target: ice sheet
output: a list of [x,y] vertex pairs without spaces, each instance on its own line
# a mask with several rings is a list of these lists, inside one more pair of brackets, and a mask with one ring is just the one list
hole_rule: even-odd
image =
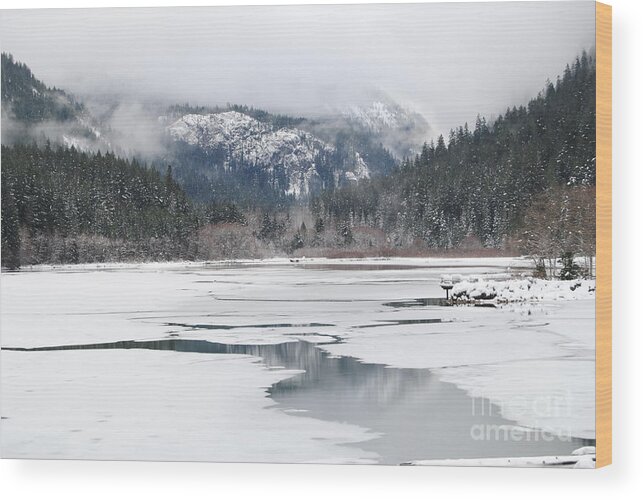
[[270,384],[294,374],[285,370],[267,370],[251,356],[239,356],[135,350],[124,351],[2,352],[3,405],[2,409],[1,444],[2,456],[8,458],[151,460],[304,462],[367,463],[377,460],[377,454],[341,444],[371,439],[374,434],[356,426],[301,417],[294,418],[274,407],[265,390]]
[[[494,309],[468,306],[448,307],[416,304],[414,299],[445,296],[439,282],[442,274],[480,275],[499,279],[509,273],[521,273],[529,263],[526,259],[391,259],[341,260],[309,259],[295,264],[286,260],[198,265],[184,263],[105,266],[70,266],[4,274],[0,283],[2,312],[0,319],[2,346],[22,348],[170,338],[200,339],[233,344],[274,344],[299,339],[321,343],[331,354],[352,356],[365,361],[407,368],[428,368],[477,397],[489,398],[500,407],[503,415],[523,426],[544,428],[563,435],[594,438],[594,300],[586,299],[569,301],[553,297],[533,303],[506,304]],[[354,461],[376,459],[339,443],[369,438],[367,429],[321,422],[267,408],[264,388],[285,375],[239,359],[231,377],[208,364],[193,362],[203,359],[199,354],[132,351],[116,355],[114,351],[3,353],[3,392],[26,403],[25,390],[37,390],[38,380],[46,380],[49,371],[69,382],[70,391],[58,396],[74,399],[77,391],[103,378],[98,372],[88,381],[82,373],[64,372],[66,360],[88,359],[89,367],[100,367],[109,373],[109,383],[129,394],[128,380],[143,381],[170,385],[178,402],[183,396],[173,382],[185,387],[186,398],[196,390],[213,396],[209,423],[221,422],[215,412],[245,412],[254,417],[246,423],[254,426],[259,415],[265,415],[270,426],[302,429],[280,437],[287,461],[335,461],[339,456]],[[246,408],[218,393],[237,386],[237,373],[249,394]],[[54,393],[41,399],[32,394],[38,405],[26,408],[21,417],[55,405]],[[264,453],[255,444],[246,456],[243,450],[234,451],[231,438],[226,460]],[[113,456],[127,456],[128,444],[117,440],[115,423]],[[172,376],[154,374],[163,363],[170,363]],[[3,430],[19,424],[3,419]],[[157,415],[164,409],[147,402]],[[127,377],[130,365],[141,371]],[[178,444],[167,456],[180,455]],[[34,450],[36,445],[23,442],[25,450]],[[216,366],[234,363],[226,358]],[[266,460],[279,461],[266,452]],[[139,430],[146,423],[136,420]],[[211,386],[206,380],[221,380]],[[209,365],[208,372],[196,367]]]

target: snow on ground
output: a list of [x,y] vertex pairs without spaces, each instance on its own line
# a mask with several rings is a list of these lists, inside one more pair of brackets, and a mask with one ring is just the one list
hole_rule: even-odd
[[[595,321],[595,300],[585,300],[546,302],[540,307],[527,306],[527,310],[531,312],[521,328],[514,324],[509,327],[514,333],[523,332],[542,341],[546,341],[555,354],[551,355],[542,355],[536,352],[528,344],[524,350],[508,344],[501,348],[512,357],[504,362],[463,366],[451,365],[440,369],[438,373],[443,380],[454,383],[476,397],[486,397],[500,406],[503,416],[527,426],[544,429],[553,433],[593,439],[595,435],[595,349],[594,345]],[[508,328],[498,323],[495,328]],[[487,330],[490,326],[481,326],[482,331]]]
[[[525,266],[527,261],[512,258],[490,259],[306,259],[304,263],[294,265],[287,259],[206,263],[95,264],[67,266],[39,266],[16,273],[3,273],[0,288],[2,311],[0,321],[2,345],[14,347],[35,347],[163,338],[171,334],[188,335],[192,338],[217,339],[222,342],[271,343],[293,340],[292,333],[311,334],[322,329],[341,334],[347,328],[373,318],[369,312],[394,313],[393,309],[382,305],[383,301],[419,297],[441,297],[443,293],[439,286],[439,272],[462,270],[479,274]],[[238,330],[196,330],[180,324],[238,326]],[[292,327],[265,328],[265,325],[291,323]],[[330,323],[338,328],[301,325]],[[417,311],[409,310],[411,318]],[[367,270],[374,265],[378,270]]]
[[[2,307],[0,321],[2,346],[23,348],[165,338],[200,339],[233,344],[273,344],[299,339],[322,343],[327,352],[398,367],[431,369],[443,380],[457,385],[473,396],[488,398],[499,407],[503,416],[524,426],[541,428],[566,436],[594,438],[594,300],[588,296],[575,301],[549,295],[542,299],[489,307],[420,305],[415,299],[444,296],[439,277],[445,273],[494,278],[523,273],[530,263],[524,259],[306,259],[295,265],[286,259],[201,264],[185,263],[89,266],[39,267],[34,272],[4,273],[0,285]],[[103,372],[110,387],[122,387],[123,399],[102,399],[101,408],[115,407],[107,413],[120,416],[113,423],[111,456],[126,456],[127,443],[118,441],[117,424],[131,424],[133,436],[147,433],[148,417],[160,414],[166,427],[160,439],[172,443],[177,417],[161,405],[179,406],[185,397],[185,408],[195,411],[199,394],[209,402],[207,415],[183,416],[187,426],[223,425],[225,418],[240,419],[239,411],[253,417],[239,422],[244,435],[232,433],[241,449],[235,451],[228,436],[221,436],[226,448],[202,451],[210,457],[227,455],[225,460],[243,460],[245,447],[261,456],[263,441],[252,429],[266,413],[266,425],[288,429],[301,426],[301,432],[282,437],[284,452],[266,451],[266,460],[304,461],[309,460],[369,460],[375,457],[338,444],[373,437],[359,427],[330,424],[270,409],[263,389],[288,374],[263,369],[261,364],[224,357],[219,362],[199,354],[134,351],[3,352],[3,397],[21,418],[2,420],[3,437],[17,432],[21,441],[12,441],[12,449],[28,452],[46,448],[25,438],[33,431],[42,443],[48,431],[80,446],[87,435],[70,431],[81,427],[70,421],[69,435],[56,432],[54,423],[38,434],[35,429],[44,425],[41,408],[59,399],[74,404],[81,421],[94,430],[95,405],[81,408],[90,390],[102,395]],[[159,395],[164,383],[173,389],[167,402],[137,402],[133,395],[149,382]],[[156,458],[178,456],[186,449],[175,443],[165,451],[155,448]],[[38,384],[48,384],[52,372],[61,394],[37,390]],[[159,363],[169,363],[169,371],[160,374]],[[230,373],[217,369],[226,365],[235,367]],[[233,388],[244,393],[236,402]],[[343,343],[327,343],[341,337]],[[126,371],[135,368],[134,378]]]
[[479,278],[471,278],[466,281],[455,283],[452,290],[452,297],[457,300],[492,300],[496,302],[510,302],[556,300],[593,300],[595,296],[596,284],[595,280],[586,280],[582,279],[572,280],[547,280],[530,278],[522,279],[508,279],[501,281],[492,281]]
[[231,461],[370,463],[377,459],[377,454],[341,444],[377,437],[364,429],[352,425],[291,416],[275,408],[264,389],[272,384],[297,372],[283,370],[267,370],[251,356],[200,354],[136,350],[101,350],[95,351],[19,352],[1,351],[3,397],[1,439],[2,456],[6,458]]
[[410,368],[431,368],[445,381],[454,383],[477,398],[487,398],[499,406],[502,416],[525,426],[539,428],[560,435],[594,439],[595,433],[594,409],[594,300],[508,306],[496,309],[483,307],[460,306],[440,309],[433,314],[448,322],[429,325],[407,325],[402,333],[398,328],[385,326],[377,328],[350,331],[342,344],[323,346],[333,354],[354,356],[365,361]]
[[[492,269],[504,273],[512,271],[523,271],[532,269],[532,263],[530,259],[523,257],[482,257],[478,258],[462,257],[381,257],[359,258],[330,258],[320,257],[308,258],[304,256],[296,259],[301,266],[312,265],[345,265],[369,267],[374,265],[392,267],[414,267],[452,269],[454,273],[459,269],[464,268],[469,269],[476,268],[484,272],[486,277]],[[176,270],[185,269],[245,267],[292,266],[291,258],[281,257],[263,259],[242,259],[211,261],[172,261],[150,262],[114,262],[71,264],[52,264],[26,265],[21,267],[21,271],[67,271],[127,269],[136,270]]]
[[551,467],[574,468],[595,468],[595,447],[585,447],[574,451],[571,455],[532,457],[517,457],[495,458],[467,459],[425,460],[417,460],[402,464],[405,465],[444,466],[477,467],[481,466],[500,467]]

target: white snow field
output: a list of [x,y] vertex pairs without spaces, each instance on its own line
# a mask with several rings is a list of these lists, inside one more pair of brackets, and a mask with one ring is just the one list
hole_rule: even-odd
[[573,451],[570,455],[531,457],[526,457],[466,459],[424,460],[411,461],[402,465],[445,466],[475,467],[482,466],[505,467],[554,467],[577,468],[595,468],[595,447],[584,447]]
[[372,463],[378,457],[374,454],[340,444],[370,439],[374,434],[355,426],[306,418],[294,418],[279,410],[270,408],[273,404],[265,393],[265,387],[293,373],[267,370],[250,357],[219,354],[212,355],[166,352],[97,350],[93,351],[26,352],[2,352],[3,401],[2,456],[14,458],[69,458],[135,460],[233,461]]
[[[54,348],[129,341],[195,340],[235,346],[267,346],[300,340],[314,342],[332,357],[344,356],[397,369],[429,369],[432,376],[466,391],[474,406],[479,398],[494,406],[502,418],[517,426],[545,431],[563,438],[594,439],[594,300],[587,283],[575,292],[555,293],[495,307],[443,306],[438,301],[422,299],[444,297],[439,278],[446,273],[501,281],[530,271],[527,259],[406,259],[342,260],[306,259],[294,264],[285,259],[235,262],[42,267],[1,275],[2,402],[1,453],[7,457],[359,463],[381,463],[377,447],[364,445],[381,436],[379,429],[350,421],[326,419],[303,408],[282,408],[270,398],[269,388],[302,372],[266,363],[259,354],[183,352],[134,348],[20,351],[10,349]],[[472,453],[437,457],[427,452],[425,456],[408,456],[402,461],[469,458]],[[568,447],[537,454],[568,456],[579,444],[569,442]],[[495,448],[492,457],[504,457]]]

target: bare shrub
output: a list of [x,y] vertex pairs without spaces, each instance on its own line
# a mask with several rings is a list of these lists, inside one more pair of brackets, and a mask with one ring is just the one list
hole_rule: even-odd
[[382,248],[387,246],[387,237],[384,231],[380,229],[366,226],[357,226],[352,229],[353,241],[353,246],[356,248],[361,249]]
[[544,269],[550,278],[556,277],[557,261],[564,254],[585,256],[588,275],[593,275],[593,258],[595,251],[596,220],[595,215],[595,188],[587,186],[577,186],[575,187],[562,187],[549,189],[534,199],[525,216],[525,229],[522,242],[524,251],[532,256],[537,269]]
[[198,237],[199,257],[209,260],[246,259],[258,258],[262,256],[261,248],[251,229],[244,225],[225,223],[226,224],[207,225],[200,229],[198,233]]

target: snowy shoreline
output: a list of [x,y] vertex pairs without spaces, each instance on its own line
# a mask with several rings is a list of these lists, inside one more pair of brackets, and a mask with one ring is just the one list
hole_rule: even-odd
[[331,258],[325,257],[301,258],[275,257],[264,259],[242,259],[199,261],[122,262],[87,263],[75,264],[48,264],[24,265],[17,271],[9,271],[3,268],[1,272],[22,272],[98,270],[133,270],[137,269],[146,270],[168,270],[190,268],[210,268],[242,266],[304,265],[340,265],[344,264],[357,265],[407,266],[434,267],[503,267],[509,269],[520,270],[531,269],[533,265],[529,257],[378,257],[354,258]]
[[595,447],[589,446],[574,450],[570,455],[519,457],[485,458],[475,459],[448,459],[426,460],[415,460],[399,464],[407,466],[448,466],[471,467],[551,467],[560,468],[591,469],[595,468]]

